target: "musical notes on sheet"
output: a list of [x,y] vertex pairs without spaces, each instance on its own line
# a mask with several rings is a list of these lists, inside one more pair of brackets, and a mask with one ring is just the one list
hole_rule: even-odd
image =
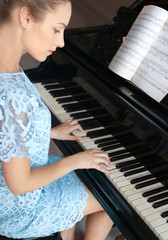
[[134,23],[126,38],[116,54],[112,60],[109,66],[110,69],[122,77],[133,82],[137,86],[146,93],[157,101],[160,102],[168,92],[168,19],[168,11],[159,7],[150,5],[144,7]]
[[166,22],[163,27],[156,40],[155,40],[146,56],[142,62],[133,79],[132,80],[136,85],[137,86],[146,92],[157,101],[160,102],[163,98],[168,92],[168,23]]
[[167,11],[163,9],[156,6],[148,5],[150,6],[145,6],[137,18],[131,29],[128,34],[128,35],[116,54],[112,60],[109,66],[110,69],[127,80],[131,80],[151,46],[154,41],[157,37],[168,16]]

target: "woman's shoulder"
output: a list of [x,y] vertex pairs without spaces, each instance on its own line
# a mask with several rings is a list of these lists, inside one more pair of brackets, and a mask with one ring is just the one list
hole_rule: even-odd
[[7,95],[12,94],[29,95],[30,94],[32,89],[33,89],[33,85],[32,85],[24,72],[19,72],[21,73],[0,73],[0,93],[4,92],[5,94],[5,91]]
[[25,76],[22,74],[1,74],[0,72],[0,95],[1,103],[2,105],[11,102],[20,102],[24,103],[25,102],[29,103],[33,100],[30,101],[31,98],[32,100],[31,91],[31,86],[29,87],[27,86]]
[[0,86],[1,90],[3,87],[4,89],[9,88],[9,89],[13,87],[19,88],[22,87],[21,81],[22,77],[22,73],[15,74],[13,73],[0,73]]
[[37,109],[41,106],[43,105],[39,94],[24,72],[20,72],[22,73],[14,74],[1,74],[0,72],[0,106],[2,106],[5,110],[5,106],[13,106],[11,107],[17,106],[17,108],[27,111],[27,109]]

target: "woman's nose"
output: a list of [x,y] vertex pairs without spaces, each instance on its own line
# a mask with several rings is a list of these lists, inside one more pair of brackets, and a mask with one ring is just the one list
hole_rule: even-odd
[[64,47],[65,44],[64,39],[64,35],[63,34],[61,35],[58,37],[57,36],[56,42],[56,46],[60,48]]

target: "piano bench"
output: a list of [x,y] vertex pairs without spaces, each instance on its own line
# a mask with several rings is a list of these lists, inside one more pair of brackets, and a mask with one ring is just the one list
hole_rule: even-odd
[[[35,240],[62,240],[61,235],[59,233],[55,233],[54,235],[46,237],[35,238]],[[0,240],[16,240],[12,238],[8,238],[0,235]],[[23,239],[15,239],[18,240],[25,240]]]

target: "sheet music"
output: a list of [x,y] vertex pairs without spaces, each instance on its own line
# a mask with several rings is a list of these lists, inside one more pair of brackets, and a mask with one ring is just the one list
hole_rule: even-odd
[[158,35],[168,16],[168,12],[165,10],[159,7],[151,5],[147,5],[149,6],[145,6],[137,18],[127,36],[123,43],[114,57],[109,66],[110,69],[127,80],[131,80],[151,46],[154,41]]
[[135,75],[132,81],[140,88],[150,95],[152,97],[157,101],[160,102],[164,96],[168,93],[168,21],[164,26],[158,37],[153,44],[150,49]]

